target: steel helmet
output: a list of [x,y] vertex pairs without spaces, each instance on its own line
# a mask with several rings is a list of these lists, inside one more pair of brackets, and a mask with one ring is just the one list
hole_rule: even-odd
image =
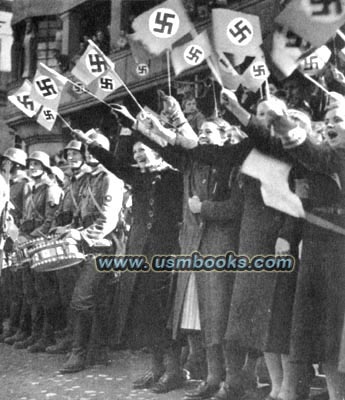
[[31,160],[35,160],[41,162],[43,166],[49,170],[51,169],[50,164],[50,159],[48,154],[42,151],[35,151],[31,153],[27,159],[28,163]]
[[85,153],[85,144],[80,141],[73,139],[66,145],[63,152],[65,160],[66,158],[67,160],[67,150],[74,150],[79,151],[84,157]]
[[18,164],[24,167],[26,167],[26,164],[27,156],[26,152],[21,149],[12,147],[7,149],[6,149],[3,155],[3,157],[7,158],[8,159],[14,163]]
[[98,132],[94,129],[90,129],[86,134],[88,138],[89,139],[94,142],[95,142],[99,145],[106,150],[110,151],[110,143],[107,137],[104,135]]

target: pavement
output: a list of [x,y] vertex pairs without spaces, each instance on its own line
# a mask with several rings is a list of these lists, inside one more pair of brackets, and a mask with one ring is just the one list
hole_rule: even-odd
[[[184,391],[189,390],[197,386],[200,381],[189,381],[185,383],[184,388],[165,394],[154,394],[149,389],[139,390],[132,390],[132,382],[149,367],[149,356],[146,352],[125,350],[110,353],[111,364],[107,366],[96,366],[77,373],[62,375],[59,370],[66,359],[66,355],[52,355],[45,353],[32,354],[24,350],[18,350],[8,345],[0,343],[0,400],[131,400],[182,400],[184,396]],[[327,400],[324,377],[318,376],[312,386],[311,394],[313,395],[313,400]],[[270,390],[267,386],[245,396],[246,400],[264,400]]]
[[149,366],[149,358],[147,353],[141,352],[123,351],[111,352],[112,363],[108,366],[96,366],[77,373],[64,375],[60,374],[59,370],[66,359],[66,355],[52,355],[44,353],[34,354],[29,353],[25,350],[18,350],[8,345],[0,343],[0,400],[126,400],[175,400],[183,398],[185,388],[165,394],[154,395],[149,389],[141,390],[132,390],[131,383]]

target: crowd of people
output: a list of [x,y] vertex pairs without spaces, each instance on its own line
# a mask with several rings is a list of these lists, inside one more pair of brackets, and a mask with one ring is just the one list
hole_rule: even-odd
[[[136,120],[125,106],[111,105],[122,127],[115,151],[111,153],[109,141],[97,128],[85,133],[74,131],[75,137],[64,147],[65,172],[51,165],[48,154],[37,150],[28,155],[22,149],[10,148],[2,155],[1,172],[10,189],[10,206],[3,209],[11,215],[2,219],[17,227],[1,233],[6,236],[1,279],[2,319],[9,318],[0,338],[6,344],[31,352],[68,353],[68,357],[61,369],[61,373],[74,373],[94,364],[108,364],[108,346],[122,346],[133,349],[146,347],[151,353],[151,366],[133,384],[134,388],[149,388],[156,393],[164,393],[182,387],[186,377],[203,378],[198,387],[185,393],[185,399],[236,400],[257,386],[256,365],[264,358],[271,388],[266,400],[300,400],[308,398],[315,364],[322,363],[330,400],[341,400],[345,397],[344,360],[345,271],[342,265],[345,258],[345,99],[337,94],[324,108],[322,132],[314,130],[310,115],[302,108],[288,108],[287,100],[270,95],[256,103],[255,116],[242,106],[233,92],[223,89],[220,101],[224,114],[206,118],[196,107],[195,99],[186,98],[181,107],[175,98],[161,93],[163,108],[159,116],[148,113]],[[213,271],[100,273],[95,264],[96,255],[145,255],[149,263],[154,255],[189,255],[196,251],[203,255],[220,255],[231,252],[252,258],[258,255],[292,255],[296,261],[293,272],[270,273]],[[297,218],[265,204],[259,180],[241,172],[241,166],[254,148],[264,156],[274,157],[290,165],[289,188],[300,198],[308,219]],[[52,248],[59,246],[59,240],[76,245],[82,255],[72,266],[64,264]],[[48,268],[36,268],[31,256],[42,249]],[[233,125],[234,118],[242,128]]]

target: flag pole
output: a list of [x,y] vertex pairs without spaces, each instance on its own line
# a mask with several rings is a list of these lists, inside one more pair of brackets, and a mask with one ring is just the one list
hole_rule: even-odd
[[87,138],[86,134],[82,133],[82,131],[75,129],[73,129],[71,125],[63,118],[61,114],[57,113],[58,116],[61,120],[70,130],[73,134],[79,137],[79,139],[83,141],[83,142],[87,142],[88,138]]
[[345,35],[339,28],[336,32],[336,35],[337,33],[339,37],[345,42]]
[[269,86],[268,79],[267,80],[266,78],[265,83],[266,99],[269,100],[271,98]]
[[115,70],[114,65],[111,61],[102,51],[93,41],[89,39],[88,42],[90,44],[95,47],[98,52],[103,55],[104,55],[105,60],[110,70],[116,74],[118,78],[121,82],[125,89],[141,111],[145,114],[146,114],[145,110],[143,108],[139,103],[133,94],[119,75]]
[[166,54],[167,67],[168,79],[168,88],[169,96],[171,96],[171,75],[170,58],[170,52],[168,48],[166,51]]
[[332,97],[337,100],[339,99],[325,88],[318,82],[308,75],[307,74],[303,74],[304,77],[313,83],[322,90],[328,95],[331,97]]

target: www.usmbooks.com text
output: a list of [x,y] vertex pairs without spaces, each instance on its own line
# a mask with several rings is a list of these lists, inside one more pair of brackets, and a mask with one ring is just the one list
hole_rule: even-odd
[[237,255],[233,252],[229,252],[223,255],[213,256],[204,256],[197,252],[193,252],[192,254],[187,256],[177,255],[158,255],[153,257],[150,264],[145,256],[140,255],[134,256],[126,256],[104,255],[96,257],[96,267],[99,272],[124,271],[136,272],[139,271],[154,271],[158,272],[175,271],[219,271],[242,272],[250,271],[259,272],[291,272],[294,268],[295,264],[295,260],[293,256],[289,255],[280,256],[276,255],[258,255],[251,258],[244,255]]

